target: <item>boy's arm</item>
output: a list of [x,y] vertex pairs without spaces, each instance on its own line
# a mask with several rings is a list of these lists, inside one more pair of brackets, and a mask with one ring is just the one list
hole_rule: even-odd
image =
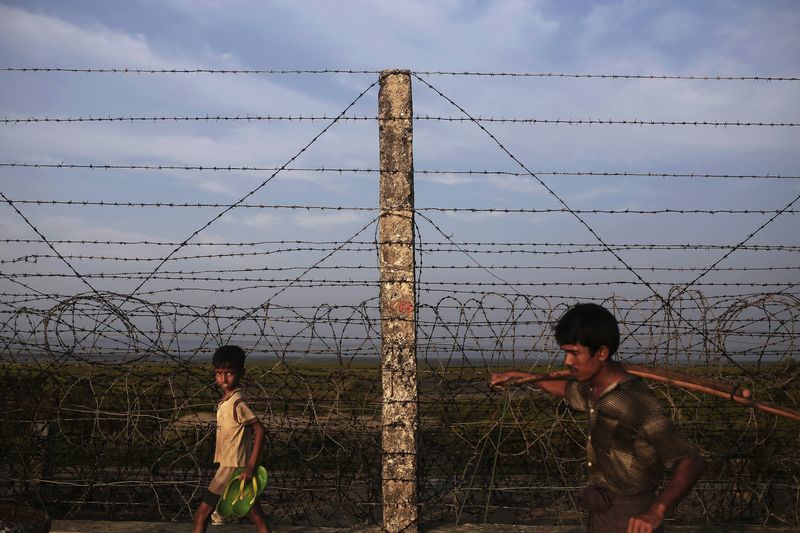
[[[523,371],[515,370],[500,372],[492,374],[490,383],[492,388],[502,389],[507,385],[512,384],[519,379],[539,376],[539,374],[535,374]],[[567,384],[566,380],[545,380],[532,382],[529,384],[556,396],[565,397]]]
[[252,428],[254,441],[251,453],[250,452],[245,470],[242,475],[245,482],[249,481],[252,478],[259,461],[260,454],[266,432],[264,427],[259,420],[256,418],[248,424]]

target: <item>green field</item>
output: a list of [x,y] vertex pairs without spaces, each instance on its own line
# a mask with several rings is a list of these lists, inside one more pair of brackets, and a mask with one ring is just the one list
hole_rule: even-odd
[[[2,443],[4,500],[23,499],[45,502],[54,516],[113,516],[119,518],[188,518],[213,470],[214,408],[218,396],[208,364],[64,365],[57,366],[15,363],[2,366]],[[431,521],[493,520],[532,523],[551,517],[566,523],[576,517],[569,493],[583,481],[584,420],[556,399],[526,386],[503,392],[490,391],[486,367],[461,364],[457,366],[420,365],[419,371],[419,489],[422,514]],[[380,513],[381,437],[381,371],[376,363],[339,365],[320,362],[285,363],[261,361],[248,364],[245,393],[268,431],[264,459],[272,477],[264,502],[285,522],[346,524],[376,520]],[[738,523],[797,523],[800,472],[798,423],[741,407],[731,401],[651,383],[665,410],[709,460],[709,468],[695,493],[685,503],[680,516]],[[797,409],[800,385],[795,378],[776,391],[766,387],[796,374],[797,365],[789,362],[753,374],[749,368],[681,369],[750,388],[759,397]]]

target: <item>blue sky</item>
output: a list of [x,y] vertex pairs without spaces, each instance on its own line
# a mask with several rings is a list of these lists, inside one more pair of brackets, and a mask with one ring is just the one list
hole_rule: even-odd
[[[7,67],[276,70],[379,70],[387,68],[455,72],[797,77],[800,72],[800,4],[794,1],[633,1],[571,2],[549,1],[288,1],[146,0],[121,2],[24,0],[0,2],[0,65]],[[800,193],[798,179],[696,179],[579,177],[547,174],[587,172],[674,173],[799,176],[798,127],[653,126],[485,123],[495,137],[573,209],[763,209],[773,214],[623,216],[581,215],[604,242],[737,244]],[[128,74],[0,71],[0,112],[4,118],[245,115],[336,116],[376,79],[376,74]],[[550,120],[606,120],[800,123],[800,81],[563,78],[421,74],[422,78],[474,116]],[[277,167],[296,155],[329,121],[202,121],[8,124],[0,125],[0,161],[7,163]],[[499,209],[561,208],[561,204],[532,176],[462,174],[464,170],[520,172],[520,167],[473,123],[418,120],[415,124],[415,166],[417,173],[417,207]],[[5,168],[0,168],[1,189],[12,200],[61,200],[232,203],[269,178],[270,172],[161,171]],[[17,206],[47,239],[182,241],[218,214],[221,209],[83,208],[21,204]],[[212,224],[195,239],[210,242],[270,240],[373,241],[372,211],[236,209]],[[422,242],[597,242],[571,214],[423,211],[437,226],[418,220]],[[315,206],[376,207],[378,177],[373,173],[284,172],[278,175],[248,200],[252,203]],[[377,169],[377,127],[373,119],[339,122],[293,162],[296,167]],[[585,257],[456,254],[423,256],[423,265],[539,266],[621,266],[616,257],[600,253]],[[174,267],[187,270],[286,267],[289,279],[326,256],[325,252],[185,261]],[[607,279],[637,281],[631,272],[563,274],[489,268],[483,271],[425,272],[425,279],[494,280],[489,271],[506,280],[589,281]],[[697,274],[646,272],[652,266],[710,266],[724,251],[622,256],[649,282],[681,283]],[[462,113],[421,82],[414,81],[414,106],[417,116],[462,117]],[[750,243],[797,245],[797,215],[783,213]],[[61,244],[60,254],[161,258],[169,248],[105,249]],[[738,253],[725,261],[725,266],[796,266],[796,254]],[[71,263],[80,273],[148,271],[156,262],[112,263],[74,258]],[[7,239],[37,238],[26,222],[6,204],[0,218],[0,234]],[[23,278],[29,286],[68,295],[87,290],[73,279]],[[324,258],[320,266],[375,265],[374,249]],[[68,272],[60,261],[40,259],[35,263],[7,262],[5,272]],[[214,298],[247,306],[267,301],[277,289],[263,289]],[[316,302],[322,293],[313,288],[283,291],[276,302]],[[377,87],[354,104],[350,115],[375,117]],[[1,254],[6,261],[48,251],[40,245],[8,245]],[[93,280],[97,290],[130,291],[142,280]],[[370,293],[348,287],[321,300],[358,303]],[[761,280],[791,284],[800,281],[796,269],[757,274]],[[305,277],[374,278],[374,273],[314,271]],[[623,285],[599,290],[642,295],[642,289]],[[173,298],[202,304],[208,297],[188,292]],[[704,279],[730,280],[738,275],[722,273]],[[171,285],[152,280],[148,290]],[[5,278],[5,291],[20,290]]]

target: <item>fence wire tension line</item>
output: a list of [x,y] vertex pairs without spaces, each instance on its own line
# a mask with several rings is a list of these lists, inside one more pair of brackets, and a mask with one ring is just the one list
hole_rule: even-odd
[[[585,418],[528,386],[491,390],[488,375],[513,366],[564,378],[551,327],[571,304],[584,300],[604,304],[619,320],[623,340],[618,357],[631,372],[645,377],[671,419],[702,453],[710,466],[692,492],[677,508],[669,523],[800,527],[800,330],[800,241],[770,231],[800,213],[796,170],[558,168],[535,170],[494,127],[524,135],[536,128],[670,130],[683,128],[709,135],[737,131],[795,134],[800,123],[790,120],[720,120],[480,116],[458,102],[452,83],[542,82],[599,83],[797,84],[798,77],[563,73],[514,73],[383,70],[259,70],[3,67],[0,76],[75,76],[95,80],[174,80],[196,76],[347,77],[351,93],[334,112],[290,114],[75,114],[0,118],[0,129],[61,135],[68,128],[179,128],[254,124],[277,131],[302,126],[306,137],[276,163],[122,160],[98,152],[90,161],[52,159],[0,161],[2,205],[5,209],[0,258],[0,398],[0,502],[27,502],[58,518],[187,521],[212,476],[217,392],[211,384],[209,356],[219,344],[239,343],[249,351],[245,388],[249,402],[267,430],[263,459],[271,480],[261,500],[277,523],[349,526],[378,523],[386,532],[413,531],[426,524],[498,523],[572,525],[586,521],[574,498],[585,483]],[[562,179],[609,183],[625,178],[656,188],[678,183],[777,190],[771,205],[577,207],[554,183]],[[247,186],[226,201],[197,201],[153,196],[120,199],[71,185],[127,179],[183,180],[198,176]],[[422,127],[471,129],[502,161],[415,169],[414,139]],[[331,215],[354,222],[336,237],[221,238],[217,230],[233,216]],[[492,185],[494,179],[516,179],[550,201],[531,205],[451,205],[427,194],[421,180],[449,180]],[[376,204],[265,198],[285,176],[353,177],[375,190]],[[377,165],[307,158],[324,140],[365,123],[379,133]],[[566,239],[458,231],[458,220],[546,221],[557,217],[580,229]],[[80,233],[66,222],[88,215],[138,222],[165,215],[185,222],[155,239],[140,231]],[[643,221],[691,220],[699,227],[692,240],[673,242],[610,230]],[[725,235],[700,230],[711,220],[731,224]],[[426,113],[414,113],[411,90],[427,99]],[[40,179],[60,187],[11,187]]]

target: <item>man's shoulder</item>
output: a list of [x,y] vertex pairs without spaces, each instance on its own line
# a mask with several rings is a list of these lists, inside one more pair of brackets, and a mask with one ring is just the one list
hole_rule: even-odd
[[618,396],[624,397],[627,401],[636,402],[644,402],[644,405],[650,405],[656,401],[655,395],[643,378],[629,374],[626,378],[619,382],[618,385],[613,392]]
[[583,396],[587,395],[592,385],[588,382],[582,382],[572,379],[566,379],[566,385],[567,389],[577,393]]
[[586,382],[579,382],[571,379],[566,381],[565,398],[568,405],[572,408],[580,411],[584,411],[588,409],[589,399],[589,384]]
[[625,373],[624,377],[618,384],[618,389],[625,391],[629,391],[632,393],[649,393],[650,389],[646,384],[643,379],[632,374]]
[[609,414],[614,413],[614,418],[638,418],[648,416],[654,412],[660,412],[660,408],[655,396],[645,382],[641,378],[634,376],[621,380],[614,389],[602,397],[600,409]]

